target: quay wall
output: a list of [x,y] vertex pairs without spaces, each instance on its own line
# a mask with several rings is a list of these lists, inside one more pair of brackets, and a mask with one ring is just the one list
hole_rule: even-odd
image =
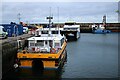
[[11,42],[6,42],[2,44],[2,76],[3,78],[5,74],[11,69],[12,69],[15,62],[17,50],[17,42],[15,41],[9,41]]
[[0,46],[1,44],[2,46],[1,50],[2,54],[2,61],[0,60],[2,63],[2,78],[4,78],[7,74],[9,71],[14,69],[14,66],[13,66],[15,62],[16,57],[17,58],[18,44],[17,40],[20,39],[22,43],[22,46],[25,46],[25,40],[33,35],[24,34],[26,35],[22,35],[17,37],[9,37],[6,39],[1,40]]

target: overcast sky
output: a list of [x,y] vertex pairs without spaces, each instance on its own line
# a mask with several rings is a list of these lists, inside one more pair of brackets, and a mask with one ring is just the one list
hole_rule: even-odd
[[89,22],[93,23],[98,22],[102,22],[102,19],[103,15],[106,15],[108,24],[110,22],[118,22],[118,14],[114,11],[118,10],[118,2],[86,2],[72,2],[68,1],[70,2],[3,2],[2,5],[2,23],[10,23],[11,21],[18,22],[18,13],[22,14],[21,15],[21,21],[26,22],[33,23],[37,23],[48,22],[48,20],[46,20],[46,17],[50,15],[50,6],[51,8],[51,13],[53,16],[54,17],[53,22],[58,22],[58,6],[59,8],[59,22],[73,21],[80,22],[85,22],[85,23]]

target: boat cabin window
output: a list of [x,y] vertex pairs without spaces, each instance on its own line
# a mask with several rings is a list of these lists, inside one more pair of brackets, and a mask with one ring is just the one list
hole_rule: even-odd
[[30,46],[35,46],[35,43],[30,43]]
[[40,40],[37,40],[36,46],[44,46],[44,41]]
[[35,46],[35,41],[31,40],[30,42],[29,40],[29,46]]
[[52,34],[58,34],[58,31],[52,31]]
[[42,34],[48,34],[48,31],[41,31]]

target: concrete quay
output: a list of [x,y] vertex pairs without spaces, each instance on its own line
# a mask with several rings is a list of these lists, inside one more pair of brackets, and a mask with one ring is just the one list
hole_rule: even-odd
[[34,35],[24,34],[19,36],[13,37],[9,37],[6,39],[4,39],[0,40],[0,58],[1,56],[0,63],[3,65],[0,66],[1,72],[0,70],[1,74],[0,72],[2,78],[3,77],[8,73],[6,72],[9,72],[9,70],[13,69],[13,66],[15,62],[15,60],[17,56],[16,57],[18,48],[17,40],[20,39],[22,40],[22,46],[26,45],[25,44],[25,40],[30,37]]

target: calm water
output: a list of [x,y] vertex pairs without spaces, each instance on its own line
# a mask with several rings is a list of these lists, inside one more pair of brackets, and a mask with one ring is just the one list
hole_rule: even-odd
[[67,47],[67,51],[68,55],[67,62],[64,66],[63,69],[59,70],[46,69],[41,72],[42,71],[33,71],[30,69],[23,69],[19,71],[14,72],[10,72],[9,77],[8,75],[9,80],[10,78],[16,80],[41,80],[44,78],[48,78],[43,80],[49,80],[49,78],[52,78],[52,80],[56,80],[64,78],[111,78],[118,77],[118,35],[117,33],[111,34],[97,34],[81,33],[81,37],[77,40],[79,41],[72,41],[68,42]]

